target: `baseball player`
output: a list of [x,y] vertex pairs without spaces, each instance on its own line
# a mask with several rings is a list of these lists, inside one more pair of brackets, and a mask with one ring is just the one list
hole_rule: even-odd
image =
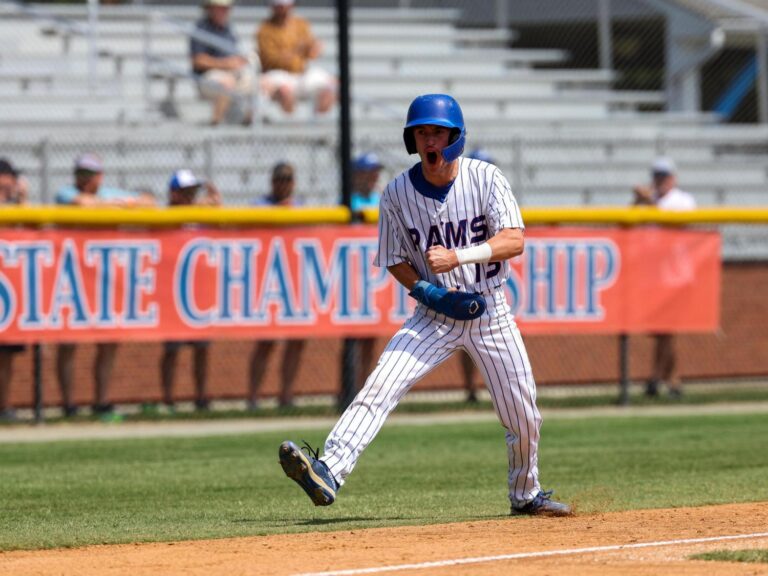
[[508,260],[524,252],[523,222],[510,186],[497,167],[481,161],[461,158],[466,136],[462,111],[454,98],[439,93],[419,96],[410,105],[404,130],[405,147],[410,154],[418,153],[421,161],[389,182],[380,202],[379,246],[374,265],[385,266],[418,303],[414,312],[388,344],[373,372],[327,438],[322,458],[307,445],[304,452],[291,441],[282,442],[278,455],[284,472],[304,489],[315,505],[331,505],[365,448],[373,440],[386,418],[413,384],[458,350],[467,351],[479,368],[489,389],[498,417],[505,428],[509,463],[508,483],[512,514],[565,516],[571,514],[570,506],[551,500],[551,492],[540,489],[538,469],[538,446],[541,417],[536,405],[536,389],[528,357],[502,288],[510,272]]

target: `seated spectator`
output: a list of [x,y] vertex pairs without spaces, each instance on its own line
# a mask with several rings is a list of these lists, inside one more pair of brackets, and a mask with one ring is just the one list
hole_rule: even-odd
[[[293,388],[305,347],[305,340],[291,340],[285,342],[280,375],[281,388],[278,400],[280,407],[289,407],[293,405]],[[286,162],[280,162],[274,166],[272,174],[272,187],[271,194],[257,203],[262,206],[294,206],[298,204],[293,196],[295,187],[294,169],[292,165]],[[261,340],[255,344],[250,361],[248,403],[249,410],[255,410],[258,406],[258,397],[269,359],[278,341],[274,340]]]
[[[234,98],[241,111],[241,120],[244,125],[249,125],[252,121],[252,99],[254,78],[252,62],[238,50],[236,37],[229,24],[230,12],[232,0],[204,0],[205,17],[197,22],[195,32],[200,34],[190,39],[190,54],[193,72],[197,79],[199,92],[202,97],[213,102],[213,108],[210,124],[214,126],[220,124],[226,117]],[[206,42],[204,36],[211,38],[214,42]]]
[[0,204],[25,204],[28,196],[28,182],[18,169],[16,169],[10,161],[4,158],[0,158]]
[[[76,158],[74,169],[74,184],[64,186],[56,192],[56,203],[61,204],[87,207],[94,206],[117,206],[126,207],[154,205],[154,198],[148,194],[103,186],[104,168],[102,159],[97,154],[87,153]],[[117,350],[117,343],[111,342],[97,343],[97,354],[94,366],[95,400],[93,407],[94,414],[108,415],[113,413],[114,406],[107,402],[108,389]],[[71,394],[74,377],[74,360],[76,345],[69,343],[61,343],[58,348],[56,369],[61,389],[64,415],[68,417],[77,414],[78,408],[74,405]]]
[[352,185],[351,202],[350,209],[358,218],[363,210],[371,208],[378,208],[380,196],[377,190],[377,186],[383,166],[376,154],[372,152],[361,154],[355,159],[353,164]]
[[281,161],[273,166],[271,178],[271,190],[269,195],[255,200],[253,204],[257,206],[296,206],[301,204],[301,201],[294,196],[295,184],[295,172],[293,166],[287,162]]
[[[174,172],[168,186],[169,201],[168,206],[188,206],[192,205],[201,206],[221,206],[221,195],[218,189],[213,182],[204,180],[197,177],[191,170],[182,169]],[[198,195],[201,188],[205,188],[205,196],[199,197]]]
[[[16,419],[15,411],[10,407],[10,390],[13,372],[13,360],[15,355],[25,350],[23,345],[11,343],[1,343],[0,348],[0,421],[12,421]],[[0,158],[0,204],[22,204],[26,202],[27,192],[26,187],[20,183],[20,173],[6,158]]]
[[103,185],[104,173],[104,166],[101,157],[92,153],[86,153],[76,158],[74,169],[74,184],[61,187],[57,192],[55,199],[57,204],[81,206],[118,206],[123,207],[152,206],[156,203],[154,197],[150,194],[142,192],[134,192]]
[[261,84],[269,97],[279,103],[285,113],[293,113],[297,99],[314,99],[315,111],[322,114],[330,110],[336,100],[336,79],[329,73],[308,63],[320,56],[322,44],[313,36],[309,22],[303,18],[293,15],[293,0],[271,0],[272,12],[270,18],[262,22],[256,34],[256,41],[263,74]]
[[[209,406],[209,401],[207,397],[207,381],[209,350],[210,341],[202,340],[194,341],[168,341],[164,343],[164,350],[161,362],[161,380],[164,404],[169,412],[173,412],[175,408],[173,390],[177,362],[180,349],[185,346],[191,347],[193,351],[193,376],[195,384],[195,406],[197,410],[207,410]],[[221,205],[221,196],[217,188],[212,182],[199,179],[191,170],[182,169],[175,172],[170,180],[168,188],[169,206],[189,206],[193,205],[216,206]],[[206,191],[205,196],[199,199],[198,194],[203,186]]]
[[[362,220],[362,211],[371,208],[378,208],[380,197],[377,186],[383,166],[377,155],[373,151],[358,155],[353,162],[351,199],[350,208],[356,220]],[[361,389],[368,375],[372,372],[374,361],[374,349],[376,341],[375,337],[348,339],[344,340],[345,351],[356,342],[359,347],[359,364],[356,371],[355,388],[355,393]],[[348,390],[342,390],[339,400],[342,405],[352,400],[353,395]],[[342,354],[342,363],[347,354]]]

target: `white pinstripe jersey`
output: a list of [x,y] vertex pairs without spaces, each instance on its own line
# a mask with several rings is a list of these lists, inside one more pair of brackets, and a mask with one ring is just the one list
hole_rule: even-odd
[[424,195],[415,189],[408,169],[389,183],[382,195],[380,206],[378,252],[374,262],[375,266],[386,267],[409,261],[422,279],[439,286],[455,287],[465,291],[489,293],[501,286],[508,278],[510,271],[508,262],[492,262],[484,264],[466,264],[446,273],[436,275],[429,271],[425,257],[426,250],[433,245],[441,245],[451,249],[481,244],[505,228],[524,228],[519,208],[507,180],[496,166],[485,162],[461,157],[459,161],[459,171],[443,202]]

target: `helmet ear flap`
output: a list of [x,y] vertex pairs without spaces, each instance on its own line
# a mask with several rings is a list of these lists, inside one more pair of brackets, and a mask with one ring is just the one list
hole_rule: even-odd
[[442,155],[446,162],[452,162],[458,158],[463,152],[466,139],[466,130],[462,128],[463,129],[453,131],[450,138],[451,143],[442,150]]
[[406,149],[409,155],[411,155],[417,152],[417,150],[412,128],[405,128],[403,134],[403,136]]

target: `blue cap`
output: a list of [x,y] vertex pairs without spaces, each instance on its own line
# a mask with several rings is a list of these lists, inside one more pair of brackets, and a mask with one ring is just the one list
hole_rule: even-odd
[[359,155],[354,161],[353,166],[355,170],[362,171],[369,171],[383,168],[383,165],[380,161],[378,155],[373,152],[369,152]]
[[492,155],[486,149],[480,148],[476,148],[469,153],[468,158],[473,159],[479,160],[491,164],[495,164],[495,161]]
[[169,188],[171,191],[175,191],[186,188],[198,187],[202,185],[203,181],[196,177],[192,171],[187,169],[183,169],[175,171],[169,183]]

